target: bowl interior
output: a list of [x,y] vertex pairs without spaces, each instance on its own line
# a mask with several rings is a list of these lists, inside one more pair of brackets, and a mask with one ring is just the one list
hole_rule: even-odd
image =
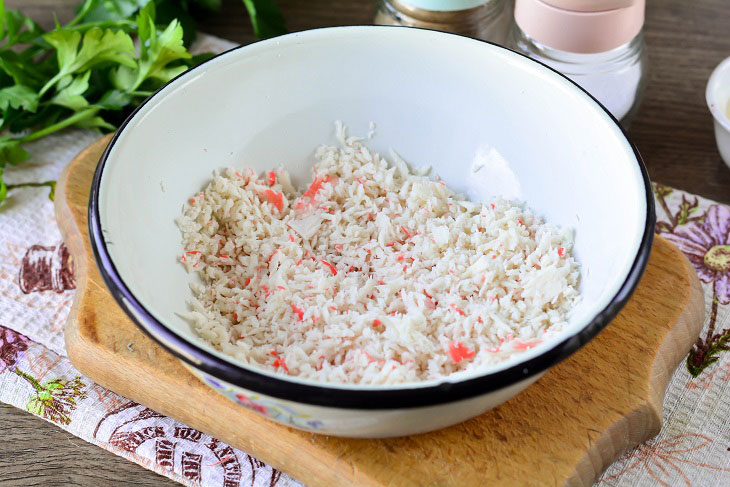
[[[482,202],[495,195],[521,200],[548,221],[575,229],[575,252],[582,266],[582,300],[562,337],[577,333],[614,297],[634,262],[646,224],[646,191],[635,153],[616,124],[598,104],[571,83],[547,68],[505,49],[463,37],[417,29],[386,27],[347,27],[302,32],[244,47],[224,54],[172,82],[145,104],[121,131],[105,162],[99,190],[99,217],[112,261],[128,289],[151,314],[179,335],[211,352],[195,335],[188,323],[175,314],[186,308],[191,278],[175,260],[182,251],[180,233],[174,222],[185,200],[205,186],[215,168],[245,164],[259,171],[282,165],[293,174],[295,182],[307,183],[315,147],[324,142],[335,143],[333,121],[342,120],[353,134],[366,135],[370,121],[377,123],[376,135],[368,145],[386,155],[391,147],[414,166],[431,165],[449,186]],[[562,338],[557,337],[519,356],[518,361],[536,356]],[[483,371],[503,369],[514,362]],[[475,165],[484,166],[474,174]]]

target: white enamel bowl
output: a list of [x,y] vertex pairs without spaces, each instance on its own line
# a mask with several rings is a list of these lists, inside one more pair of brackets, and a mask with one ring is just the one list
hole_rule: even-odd
[[709,78],[706,90],[706,100],[710,111],[713,117],[716,142],[721,156],[726,165],[730,168],[730,57],[727,58],[718,65]]
[[[639,157],[615,120],[596,101],[570,81],[541,64],[503,48],[469,38],[414,28],[364,26],[322,29],[293,34],[235,49],[211,60],[170,82],[134,113],[119,130],[98,165],[90,201],[90,229],[99,267],[112,293],[134,321],[214,389],[255,412],[291,426],[329,435],[372,437],[406,435],[437,429],[471,418],[511,398],[598,333],[628,300],[646,264],[651,246],[654,214],[649,181]],[[497,194],[522,200],[549,221],[576,229],[575,253],[582,264],[582,300],[564,333],[520,355],[517,359],[456,380],[443,380],[387,386],[362,386],[317,383],[251,368],[224,356],[197,338],[190,325],[175,313],[186,309],[191,278],[175,260],[181,249],[181,236],[174,222],[185,199],[202,188],[216,167],[247,164],[260,171],[283,164],[300,183],[306,181],[316,145],[334,141],[332,121],[341,120],[356,134],[365,134],[371,121],[378,123],[372,146],[385,154],[392,147],[415,165],[431,165],[448,185],[478,201]],[[487,165],[475,175],[470,168],[476,159]]]

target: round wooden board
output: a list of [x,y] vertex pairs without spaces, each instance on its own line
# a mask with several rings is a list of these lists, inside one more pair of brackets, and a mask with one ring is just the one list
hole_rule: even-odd
[[591,342],[550,371],[535,384],[507,403],[465,423],[424,435],[380,440],[344,439],[314,435],[275,424],[236,405],[206,387],[185,370],[179,362],[137,329],[111,298],[96,268],[88,237],[87,214],[89,190],[94,169],[109,138],[105,137],[79,154],[68,167],[57,187],[56,208],[59,225],[75,260],[78,290],[66,328],[66,348],[73,363],[80,371],[103,386],[212,435],[313,486],[360,485],[437,485],[441,486],[528,485],[590,485],[613,460],[632,447],[657,434],[661,426],[663,396],[670,377],[702,329],[705,302],[699,281],[689,262],[674,246],[657,237],[648,267],[632,299],[616,319]]

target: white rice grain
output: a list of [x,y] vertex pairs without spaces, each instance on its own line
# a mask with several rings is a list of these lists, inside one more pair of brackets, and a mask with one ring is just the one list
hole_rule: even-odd
[[414,174],[397,154],[392,153],[392,165],[366,148],[360,138],[348,137],[344,126],[336,124],[339,146],[318,147],[312,185],[305,193],[295,189],[283,169],[257,176],[252,170],[229,168],[215,175],[204,191],[191,197],[178,221],[183,237],[184,250],[180,260],[190,272],[197,272],[204,284],[192,284],[193,299],[186,315],[201,338],[223,352],[249,365],[329,383],[388,384],[421,381],[485,368],[509,359],[565,326],[569,313],[578,301],[579,266],[571,255],[572,238],[569,232],[547,224],[519,205],[498,199],[483,205],[464,200],[442,183]]

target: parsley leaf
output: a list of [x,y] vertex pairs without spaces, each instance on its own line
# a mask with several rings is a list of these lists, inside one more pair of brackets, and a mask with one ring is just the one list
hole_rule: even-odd
[[[111,131],[145,98],[177,75],[209,58],[210,54],[191,56],[185,48],[195,36],[195,17],[203,10],[220,10],[221,0],[81,0],[75,18],[66,25],[57,25],[53,31],[46,32],[32,19],[15,10],[5,8],[4,0],[0,0],[0,131],[0,176],[0,203],[4,200],[9,189],[28,185],[51,184],[30,182],[9,187],[2,180],[3,171],[8,164],[18,164],[30,158],[23,145],[69,127],[82,127]],[[285,32],[284,21],[274,0],[242,0],[248,11],[257,36],[270,37]],[[132,37],[136,34],[138,42],[136,49]]]
[[147,4],[151,0],[87,0],[83,6],[79,9],[87,11],[82,18],[83,22],[106,21],[114,21],[127,19],[133,16],[136,12]]
[[103,62],[110,62],[131,67],[135,67],[135,62],[131,57],[134,53],[134,45],[130,36],[123,31],[103,30],[96,26],[86,31],[83,35],[76,31],[71,31],[58,28],[42,37],[56,50],[59,71],[40,91],[41,96],[65,76],[85,71]]
[[42,71],[44,64],[35,64],[26,59],[20,54],[10,50],[4,51],[0,50],[0,71],[12,79],[15,84],[20,84],[32,87],[40,88],[46,77]]
[[132,96],[119,90],[108,90],[96,104],[98,106],[104,109],[118,111],[116,110],[121,110],[130,104],[132,100]]
[[0,110],[4,111],[11,107],[17,109],[22,109],[31,112],[35,112],[38,106],[39,98],[35,91],[21,84],[16,84],[12,86],[0,89]]
[[27,44],[37,42],[43,31],[41,27],[34,21],[30,18],[23,15],[19,12],[14,10],[5,10],[4,3],[0,8],[0,15],[2,15],[2,20],[0,20],[0,35],[5,38],[4,48],[19,44]]
[[[83,17],[83,21],[98,21],[119,20],[132,17],[135,13],[151,3],[155,3],[159,12],[158,20],[164,24],[168,24],[171,20],[176,19],[180,22],[184,29],[185,35],[185,45],[189,45],[194,36],[196,14],[201,10],[216,11],[220,10],[222,0],[85,0],[94,4],[87,9],[88,13]],[[256,36],[260,38],[268,38],[287,33],[283,16],[275,0],[241,0],[247,11]]]
[[132,92],[138,89],[147,79],[152,78],[164,83],[187,70],[187,65],[167,66],[174,61],[191,59],[191,57],[183,45],[183,29],[177,20],[173,20],[162,32],[158,32],[154,22],[155,14],[155,4],[151,2],[139,12],[137,19],[140,54],[139,59],[133,67],[121,66],[112,72],[112,81],[117,89],[128,92]]
[[[9,136],[0,136],[0,160],[11,164],[16,165],[26,160],[31,156],[21,147],[19,139],[16,139]],[[3,164],[1,164],[0,169],[2,169]]]
[[93,129],[97,128],[109,131],[112,131],[116,129],[116,127],[109,123],[99,116],[95,116],[80,120],[75,125],[81,128]]
[[74,111],[78,111],[86,107],[90,104],[83,95],[89,89],[89,78],[92,71],[86,71],[85,73],[77,77],[70,79],[70,82],[49,101],[51,103],[68,108]]

